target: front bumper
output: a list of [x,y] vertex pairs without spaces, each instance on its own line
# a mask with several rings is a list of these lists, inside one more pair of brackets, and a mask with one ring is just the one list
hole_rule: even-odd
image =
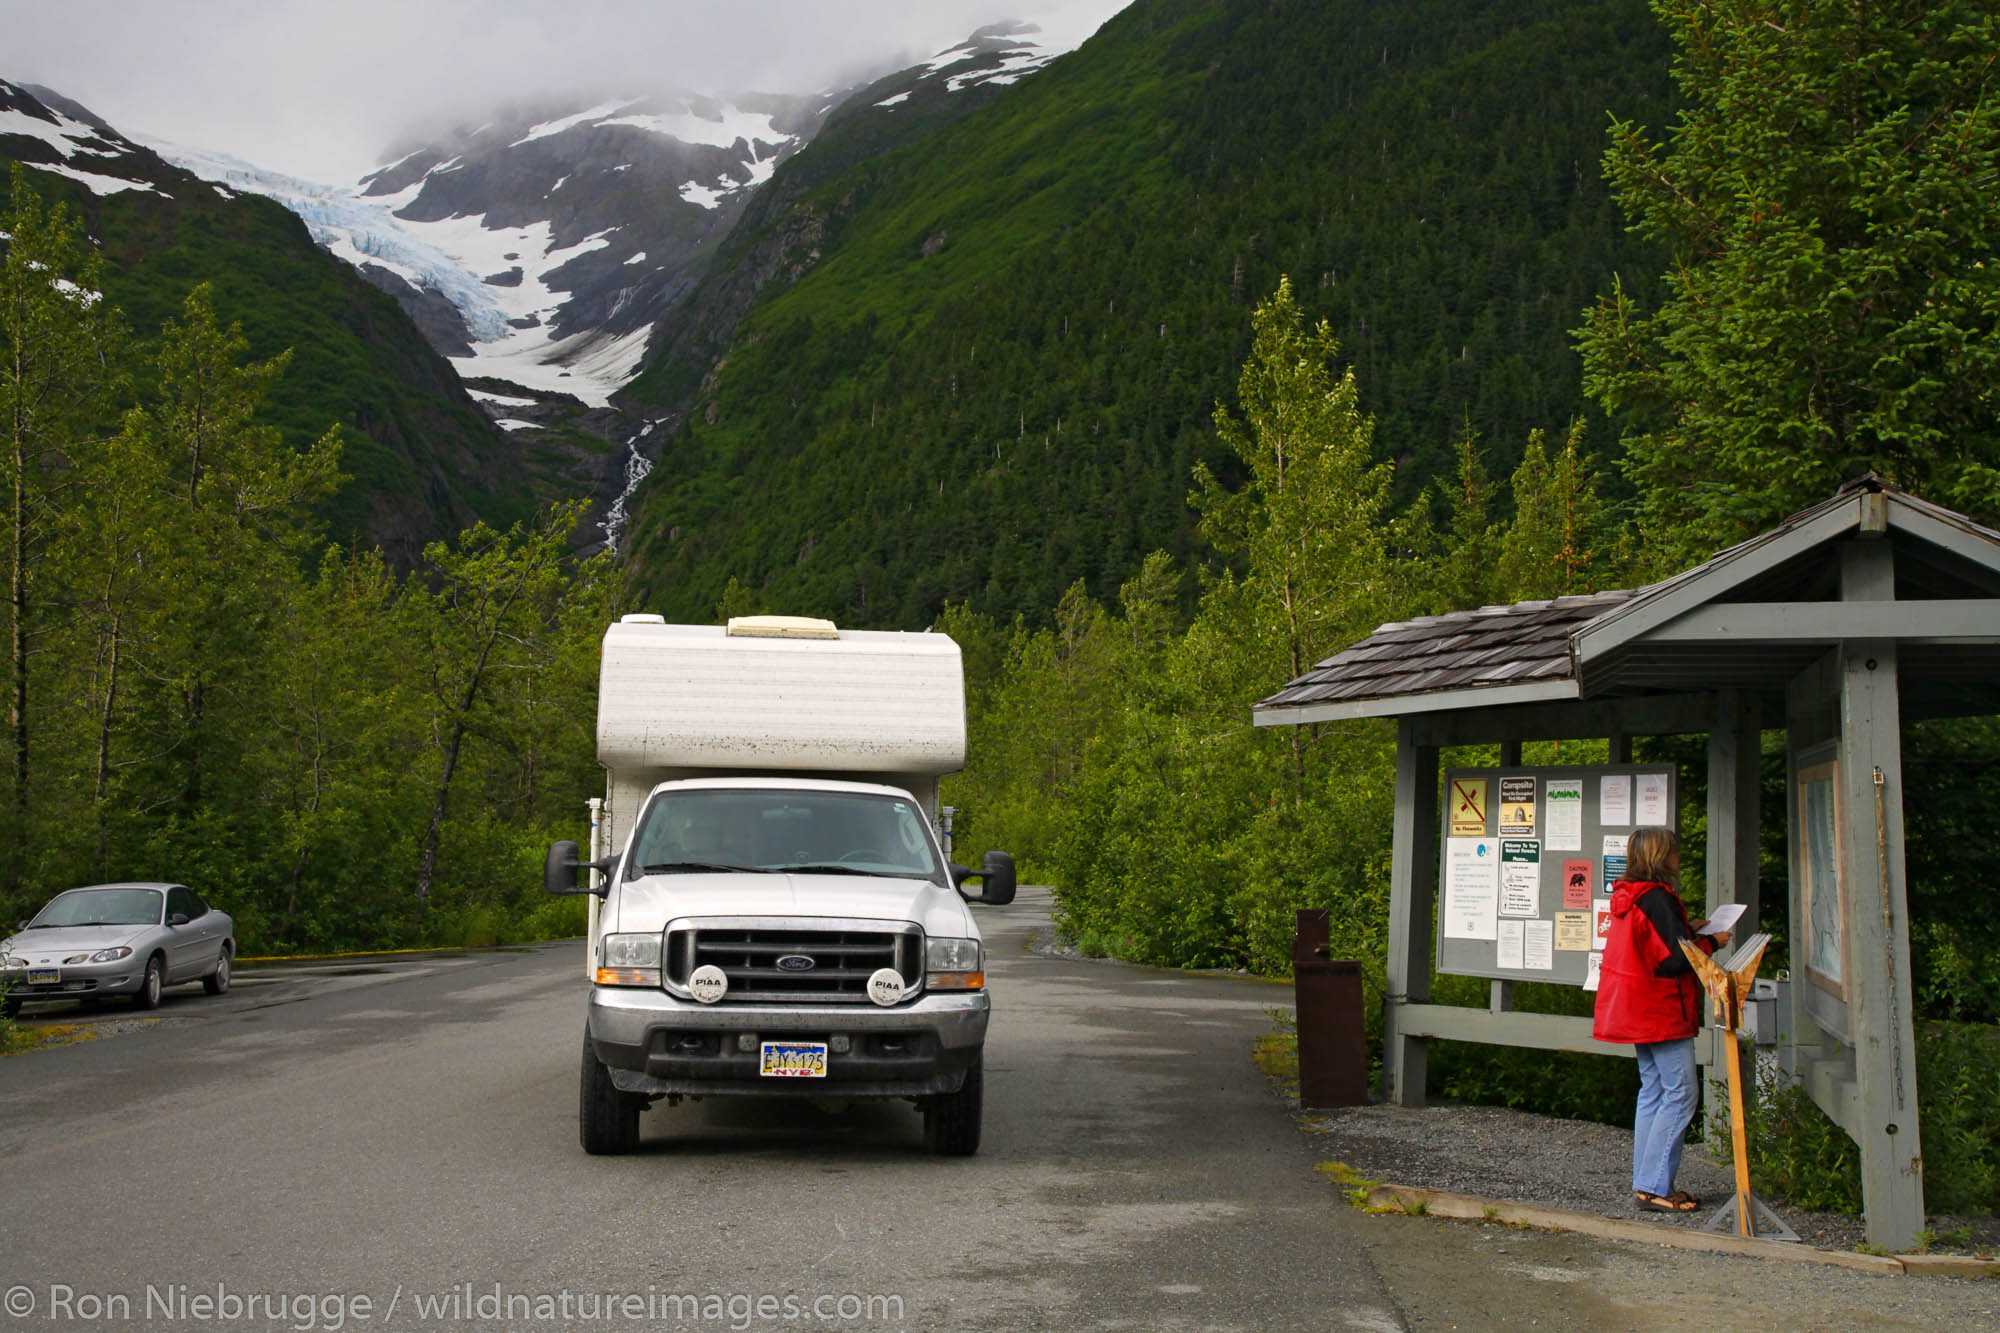
[[[14,968],[0,969],[0,981],[10,999],[25,1002],[39,1000],[72,999],[90,996],[135,994],[142,988],[145,972],[145,959],[137,955],[102,963],[55,965],[60,979],[54,984],[31,985],[28,980],[32,969]],[[44,965],[34,964],[32,970],[40,970]]]
[[[854,1097],[917,1097],[956,1091],[981,1053],[991,1005],[985,992],[930,993],[894,1008],[846,1004],[698,1004],[654,989],[593,986],[588,1007],[588,1033],[593,1050],[620,1090],[655,1095]],[[760,1076],[758,1043],[765,1040],[830,1041],[844,1037],[849,1050],[829,1052],[825,1078],[765,1078]],[[746,1035],[751,1049],[740,1049]]]

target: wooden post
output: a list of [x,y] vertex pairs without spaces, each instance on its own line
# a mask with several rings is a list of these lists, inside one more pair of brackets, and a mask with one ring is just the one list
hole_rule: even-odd
[[1425,1004],[1430,999],[1438,830],[1438,748],[1416,744],[1412,719],[1398,720],[1397,760],[1386,994],[1384,1005],[1384,1092],[1390,1102],[1410,1108],[1425,1104],[1427,1076],[1427,1039],[1402,1033],[1399,1012],[1404,1004]]
[[[1869,1244],[1891,1252],[1913,1249],[1925,1224],[1906,892],[1897,646],[1892,640],[1844,641],[1839,654],[1840,817],[1839,858],[1845,921],[1846,987],[1855,1059],[1863,1198]],[[1888,600],[1894,597],[1894,559],[1888,541],[1849,541],[1841,551],[1843,601]]]
[[1756,702],[1733,689],[1719,694],[1716,718],[1708,738],[1708,824],[1705,857],[1708,913],[1726,903],[1741,903],[1746,909],[1746,919],[1755,920],[1760,917],[1759,850],[1761,732]]

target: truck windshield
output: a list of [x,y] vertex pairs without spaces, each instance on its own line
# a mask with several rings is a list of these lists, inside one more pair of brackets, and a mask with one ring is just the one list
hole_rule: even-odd
[[903,876],[946,881],[923,812],[909,799],[851,793],[788,789],[705,789],[665,793],[649,803],[635,838],[627,875],[743,871]]

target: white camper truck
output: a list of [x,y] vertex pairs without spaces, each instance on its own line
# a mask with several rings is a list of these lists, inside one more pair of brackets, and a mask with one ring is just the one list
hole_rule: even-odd
[[965,763],[965,703],[960,649],[944,634],[838,631],[830,622],[771,617],[738,619],[723,627],[677,625],[635,614],[610,627],[603,642],[598,721],[599,759],[609,773],[600,860],[580,863],[574,842],[551,846],[546,875],[550,892],[601,894],[589,939],[592,981],[582,1055],[579,1132],[590,1154],[626,1152],[638,1143],[640,1114],[655,1100],[711,1096],[908,1098],[922,1109],[927,1142],[942,1154],[975,1153],[981,1125],[981,1054],[989,1013],[981,935],[967,907],[966,881],[980,880],[979,902],[1005,905],[1015,894],[1012,858],[989,851],[978,872],[950,864],[937,833],[937,780]]

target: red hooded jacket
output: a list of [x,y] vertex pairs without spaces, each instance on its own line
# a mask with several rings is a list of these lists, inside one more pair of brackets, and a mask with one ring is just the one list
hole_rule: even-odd
[[1593,1036],[1608,1042],[1648,1043],[1692,1038],[1698,1031],[1702,1015],[1700,983],[1679,948],[1679,941],[1692,938],[1705,953],[1714,953],[1713,939],[1693,935],[1684,906],[1672,888],[1662,883],[1620,881],[1615,884],[1611,904],[1612,922],[1602,962],[1600,984],[1595,1003]]

